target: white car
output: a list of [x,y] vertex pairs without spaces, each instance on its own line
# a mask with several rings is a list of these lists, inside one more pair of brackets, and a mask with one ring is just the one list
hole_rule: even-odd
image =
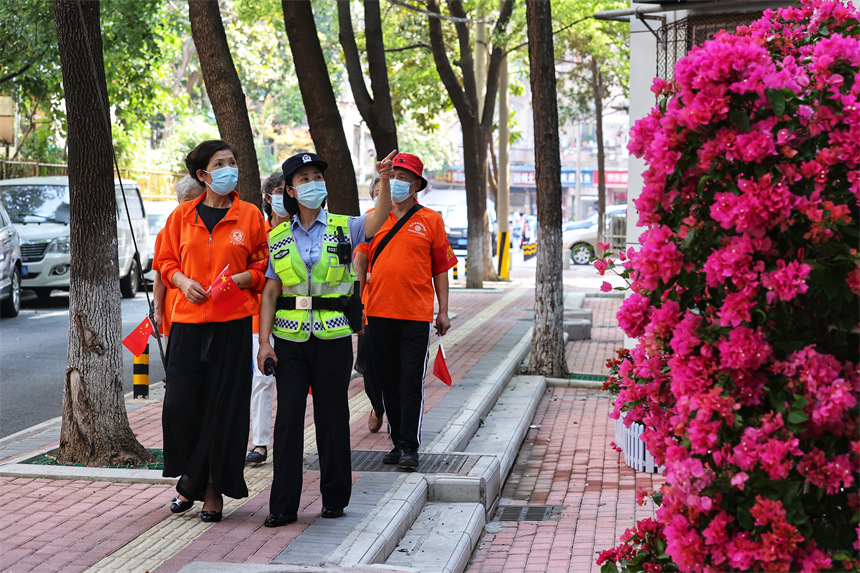
[[[572,222],[563,232],[563,251],[570,251],[570,256],[573,263],[579,265],[585,265],[589,263],[597,248],[598,225],[596,212],[592,216],[579,222]],[[626,219],[627,205],[622,205],[606,206],[606,213],[605,240],[611,243],[614,249],[623,248],[626,241]]]
[[[33,290],[39,297],[48,297],[54,289],[69,290],[70,250],[70,192],[68,176],[8,179],[0,181],[0,198],[21,238],[22,270],[22,288]],[[127,199],[124,203],[119,180],[115,178],[115,201],[117,216],[117,238],[120,288],[123,298],[134,297],[140,285],[140,276],[133,264],[135,254],[131,231],[134,230],[143,268],[150,266],[147,247],[149,227],[137,182],[123,179],[122,184]],[[126,215],[125,203],[131,216],[131,226]]]
[[152,282],[155,278],[155,273],[152,269],[152,262],[154,258],[154,251],[156,239],[158,234],[164,227],[169,216],[178,205],[176,201],[172,199],[167,201],[149,201],[145,202],[146,213],[149,224],[148,257],[150,264],[144,268],[145,272],[144,276],[145,280]]

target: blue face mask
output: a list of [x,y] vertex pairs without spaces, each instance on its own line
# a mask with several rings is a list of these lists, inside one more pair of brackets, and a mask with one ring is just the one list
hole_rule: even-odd
[[238,181],[238,168],[230,166],[216,169],[210,171],[204,171],[211,175],[213,181],[207,186],[214,192],[219,195],[226,195],[235,189]]
[[399,203],[405,201],[411,195],[410,190],[412,184],[408,182],[397,179],[391,179],[390,182],[391,200],[395,203]]
[[297,201],[302,205],[309,209],[318,209],[327,196],[327,191],[325,181],[311,181],[295,186],[297,193]]
[[284,205],[283,198],[283,194],[274,194],[270,197],[272,198],[271,203],[272,210],[280,217],[285,218],[289,215]]

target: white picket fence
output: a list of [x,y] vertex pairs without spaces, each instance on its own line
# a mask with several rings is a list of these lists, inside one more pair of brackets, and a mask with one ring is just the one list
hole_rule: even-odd
[[628,427],[624,426],[623,416],[616,421],[615,430],[616,435],[615,440],[616,445],[623,450],[625,462],[627,465],[635,470],[650,473],[662,473],[663,467],[657,467],[654,458],[647,450],[645,444],[640,437],[645,428],[643,424],[635,422]]

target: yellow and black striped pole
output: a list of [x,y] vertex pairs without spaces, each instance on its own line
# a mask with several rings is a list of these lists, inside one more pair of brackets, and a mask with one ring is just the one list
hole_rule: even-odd
[[510,271],[510,234],[506,231],[498,232],[498,244],[497,248],[498,256],[498,271],[499,275],[502,280],[508,280]]
[[[458,261],[453,268],[453,278],[454,280],[458,280],[458,271],[460,263],[460,262],[459,258]],[[467,271],[467,260],[465,257],[462,259],[463,267],[463,273],[465,277],[465,275]]]
[[134,357],[133,364],[133,397],[147,399],[149,395],[149,344],[147,343],[146,347],[140,356]]

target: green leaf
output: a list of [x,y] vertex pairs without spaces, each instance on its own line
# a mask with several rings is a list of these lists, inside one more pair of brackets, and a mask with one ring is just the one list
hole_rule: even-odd
[[733,108],[729,113],[729,118],[734,125],[746,132],[750,132],[750,120],[747,112],[740,108]]
[[848,551],[844,550],[838,550],[833,555],[833,559],[837,561],[854,561],[856,557]]
[[784,114],[786,105],[785,98],[780,90],[769,88],[765,90],[769,103],[777,116],[781,116]]
[[601,573],[620,573],[615,563],[611,561],[606,561],[601,567]]

